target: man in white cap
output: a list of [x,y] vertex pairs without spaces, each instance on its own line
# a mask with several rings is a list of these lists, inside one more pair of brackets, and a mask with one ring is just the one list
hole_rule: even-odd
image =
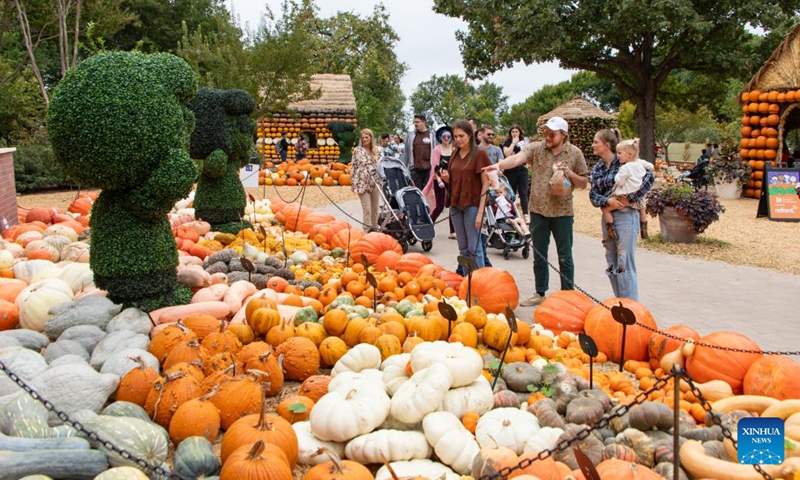
[[[551,234],[555,240],[558,256],[562,290],[574,290],[574,264],[572,254],[574,213],[573,208],[572,191],[575,187],[583,189],[587,187],[588,166],[581,150],[569,142],[567,121],[560,117],[551,117],[543,127],[544,141],[532,142],[527,145],[518,153],[499,161],[496,165],[488,168],[510,169],[526,163],[531,170],[531,181],[529,200],[530,226],[534,251],[534,263],[535,291],[534,295],[521,301],[520,306],[535,306],[542,302],[549,287],[549,270],[547,258]],[[570,185],[567,189],[551,187],[551,180],[556,170],[561,170]]]

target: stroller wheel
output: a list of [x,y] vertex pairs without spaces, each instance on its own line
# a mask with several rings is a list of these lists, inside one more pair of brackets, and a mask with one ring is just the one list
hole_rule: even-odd
[[529,258],[530,254],[530,248],[527,246],[523,247],[523,248],[521,253],[523,258],[525,259]]
[[427,252],[431,251],[433,245],[432,241],[422,241],[421,245],[423,250],[423,251]]
[[505,248],[503,252],[503,255],[504,259],[508,260],[509,258],[510,253],[510,249],[509,248]]
[[401,247],[402,251],[404,254],[408,252],[409,246],[408,242],[404,240],[403,240],[399,242]]
[[413,238],[413,237],[409,239],[408,242],[411,245],[415,245],[417,242],[416,238]]

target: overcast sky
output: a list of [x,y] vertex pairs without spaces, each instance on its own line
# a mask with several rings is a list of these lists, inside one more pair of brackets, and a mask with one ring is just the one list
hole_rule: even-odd
[[[429,79],[433,75],[457,74],[463,76],[465,72],[459,50],[459,44],[455,37],[455,32],[460,29],[465,30],[467,25],[459,19],[455,19],[434,13],[432,0],[383,0],[390,15],[390,21],[400,39],[396,46],[397,57],[409,66],[401,84],[404,93],[409,96],[419,83]],[[575,71],[561,70],[555,62],[528,66],[520,64],[492,75],[486,79],[501,86],[508,97],[509,106],[521,102],[544,85],[555,84],[570,78]],[[256,27],[266,10],[265,5],[269,5],[276,15],[280,14],[280,0],[227,0],[228,5],[232,5],[243,26]],[[378,2],[371,0],[316,0],[321,17],[330,17],[340,10],[351,11],[362,16],[368,16]]]

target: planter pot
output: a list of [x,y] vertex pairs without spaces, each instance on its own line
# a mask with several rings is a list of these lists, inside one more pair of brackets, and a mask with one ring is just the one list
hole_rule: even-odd
[[741,197],[742,191],[742,185],[738,181],[728,182],[722,182],[716,179],[715,180],[715,189],[716,193],[719,198],[728,199],[736,199]]
[[666,241],[676,243],[691,243],[695,241],[697,234],[692,227],[690,222],[683,216],[678,214],[677,210],[673,207],[665,207],[664,211],[658,215],[661,233],[662,238]]

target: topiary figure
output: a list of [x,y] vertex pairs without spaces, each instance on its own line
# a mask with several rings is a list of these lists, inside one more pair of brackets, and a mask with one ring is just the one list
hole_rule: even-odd
[[190,141],[190,154],[192,158],[202,161],[202,169],[196,189],[194,201],[195,214],[199,218],[210,223],[214,230],[233,233],[237,233],[240,229],[253,227],[250,223],[242,220],[246,203],[246,195],[239,177],[239,170],[249,162],[249,154],[254,143],[253,139],[256,132],[256,122],[248,117],[255,110],[255,102],[249,94],[242,90],[221,90],[209,88],[200,88],[196,96],[188,105],[196,117],[196,125]]
[[358,141],[358,135],[355,131],[355,125],[347,122],[335,121],[327,123],[327,128],[331,132],[334,139],[338,144],[340,152],[339,158],[339,162],[346,164],[350,163],[352,156],[352,150]]
[[193,127],[194,115],[184,106],[196,93],[198,79],[185,61],[171,54],[146,55],[133,52],[114,52],[96,55],[69,71],[57,86],[48,110],[47,128],[57,160],[69,178],[83,185],[103,189],[92,208],[90,262],[96,286],[105,290],[113,301],[150,309],[169,304],[188,303],[192,292],[176,283],[177,250],[167,215],[175,202],[189,194],[197,174],[196,166],[188,154],[189,135]]

